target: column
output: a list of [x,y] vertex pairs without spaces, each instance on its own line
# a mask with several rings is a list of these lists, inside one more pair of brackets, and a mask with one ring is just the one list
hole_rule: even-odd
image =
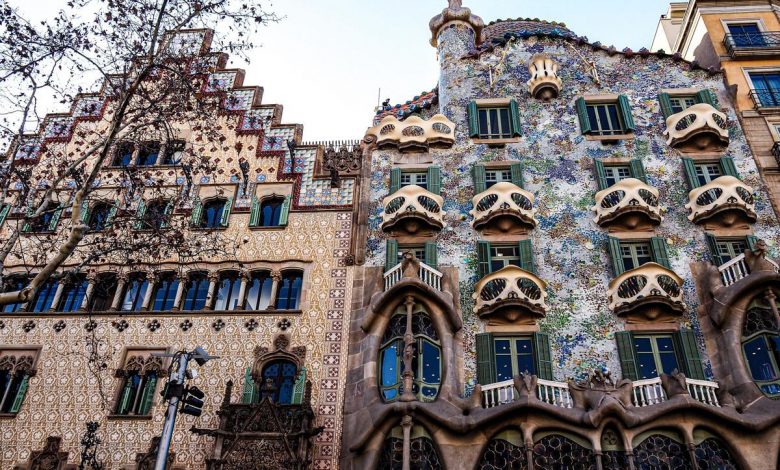
[[277,306],[277,297],[279,289],[279,284],[282,280],[282,276],[280,271],[272,271],[271,273],[272,281],[273,279],[271,294],[271,299],[267,310],[275,310]]
[[58,307],[59,302],[65,287],[66,283],[65,278],[59,280],[59,282],[52,301],[49,311],[55,311]]
[[405,303],[406,311],[406,329],[404,337],[404,344],[403,357],[404,369],[403,378],[404,390],[400,401],[415,401],[416,397],[412,390],[413,386],[414,374],[412,366],[415,344],[412,322],[412,314],[414,306],[414,299],[411,295],[406,297]]
[[171,310],[174,311],[181,310],[182,305],[182,301],[184,294],[185,285],[189,280],[189,272],[180,278],[177,286],[177,290],[175,296],[174,303]]
[[219,282],[220,275],[218,271],[209,271],[208,276],[209,284],[207,297],[205,306],[203,310],[210,310],[214,308],[214,303],[216,295],[216,289]]
[[413,422],[411,416],[405,415],[402,419],[401,423],[403,430],[403,437],[402,470],[410,470],[411,468],[410,458],[411,448],[411,431]]
[[772,289],[767,289],[764,296],[770,305],[772,311],[775,319],[776,324],[780,329],[780,313],[778,312],[778,308],[776,302],[776,295]]
[[247,288],[250,276],[250,273],[246,270],[240,270],[240,277],[241,281],[239,295],[239,301],[236,308],[238,310],[244,310],[246,302]]
[[696,460],[695,448],[695,444],[692,442],[687,442],[687,446],[692,465],[693,470],[698,470],[699,468],[698,464]]
[[152,272],[147,272],[146,277],[148,284],[147,289],[144,295],[143,303],[140,310],[147,310],[150,308],[150,304],[155,285],[158,277],[156,273]]
[[86,277],[87,282],[87,286],[85,294],[79,307],[79,311],[85,311],[88,309],[89,303],[91,299],[94,292],[97,276],[96,272],[89,272]]
[[120,309],[125,287],[129,279],[128,275],[125,273],[121,273],[117,275],[117,284],[113,299],[110,308],[113,312]]

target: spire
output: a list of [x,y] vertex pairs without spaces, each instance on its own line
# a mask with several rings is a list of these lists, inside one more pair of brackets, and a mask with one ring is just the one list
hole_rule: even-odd
[[483,20],[478,16],[472,14],[470,9],[462,7],[462,0],[449,0],[448,7],[443,10],[441,14],[436,16],[430,21],[429,25],[432,34],[431,45],[437,48],[438,42],[437,38],[440,30],[451,23],[458,23],[467,25],[475,32],[475,45],[481,44],[481,37],[484,26]]

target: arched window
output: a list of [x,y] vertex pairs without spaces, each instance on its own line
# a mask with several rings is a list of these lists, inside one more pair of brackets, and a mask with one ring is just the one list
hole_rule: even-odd
[[151,310],[156,311],[167,311],[172,309],[174,305],[176,293],[179,285],[179,281],[174,272],[166,272],[159,275],[154,287],[153,304]]
[[112,166],[125,167],[131,164],[134,151],[134,145],[129,142],[122,142],[116,148],[112,162]]
[[80,274],[73,276],[65,282],[56,310],[62,312],[70,312],[77,311],[80,307],[86,293],[88,283],[85,275]]
[[624,444],[620,434],[617,430],[612,427],[607,427],[602,433],[601,438],[602,458],[602,466],[603,470],[623,470],[630,467],[628,454],[626,453]]
[[[410,468],[423,470],[440,470],[444,468],[433,440],[427,432],[422,426],[413,426],[411,431],[410,448]],[[403,429],[399,426],[393,428],[385,439],[379,459],[377,470],[401,470],[403,462]]]
[[[4,283],[3,293],[19,291],[26,287],[29,283],[29,279],[27,276],[17,275],[12,276],[7,276]],[[11,313],[19,311],[23,304],[21,303],[16,303],[14,304],[8,304],[3,307],[2,311],[5,313]]]
[[225,199],[213,199],[203,204],[200,216],[200,220],[198,226],[204,228],[217,228],[223,226],[223,215],[225,211],[225,207],[227,202]]
[[[414,378],[413,391],[421,401],[433,401],[437,397],[441,381],[441,347],[437,333],[431,320],[423,310],[413,313],[412,326],[415,342],[412,364]],[[404,341],[404,335],[406,331],[406,318],[405,307],[401,306],[399,310],[391,319],[382,339],[380,353],[380,387],[383,398],[387,403],[397,400],[403,392],[403,381],[404,363],[403,359]]]
[[648,435],[644,434],[637,437],[634,442],[641,441],[638,445],[634,444],[634,460],[635,468],[640,469],[653,469],[657,468],[672,469],[680,469],[685,470],[693,468],[688,450],[683,440],[677,432],[656,432]]
[[214,309],[217,310],[235,310],[239,307],[241,300],[239,296],[240,292],[241,282],[240,274],[236,271],[221,272]]
[[158,380],[158,375],[162,365],[161,359],[150,355],[151,351],[132,351],[128,351],[124,367],[119,373],[121,379],[119,393],[114,411],[115,415],[129,415],[144,416],[150,413],[155,397],[155,391]]
[[205,272],[192,272],[188,274],[183,303],[180,310],[202,310],[206,305],[209,287],[209,281]]
[[262,398],[269,397],[274,403],[283,404],[292,404],[293,392],[297,376],[297,367],[293,362],[285,360],[276,360],[266,364],[263,368],[262,372],[263,382],[259,384],[260,394]]
[[303,274],[303,271],[293,270],[282,271],[282,277],[279,286],[276,305],[276,308],[282,310],[294,310],[299,307]]
[[273,281],[268,271],[256,271],[252,272],[249,286],[247,294],[246,307],[247,310],[256,310],[260,311],[265,310],[270,306],[272,290]]
[[576,469],[588,470],[596,468],[596,457],[589,443],[583,439],[573,435],[558,433],[543,433],[534,437],[533,459],[534,469]]
[[59,284],[58,280],[50,278],[47,282],[40,286],[32,303],[32,311],[38,313],[47,311],[52,307],[52,303]]
[[165,200],[156,200],[151,202],[147,206],[142,205],[139,207],[137,216],[139,223],[136,224],[136,229],[143,229],[147,230],[152,229],[162,229],[167,226],[169,216],[172,210],[172,203]]
[[722,440],[710,433],[702,429],[696,429],[693,434],[695,446],[695,457],[698,468],[702,470],[739,470],[737,463]]
[[499,469],[526,470],[528,466],[526,451],[522,434],[518,431],[514,430],[508,430],[500,433],[490,440],[481,458],[477,470],[494,470]]
[[273,197],[265,200],[261,203],[260,210],[261,219],[260,222],[260,226],[265,227],[272,227],[282,225],[280,223],[285,202],[284,198]]
[[143,306],[143,302],[149,286],[146,273],[133,273],[128,276],[128,280],[126,284],[121,309],[123,311],[140,311]]
[[137,164],[139,166],[152,166],[157,164],[157,162],[160,150],[160,146],[159,142],[144,142],[139,150]]
[[780,396],[780,336],[778,332],[778,326],[773,313],[767,302],[760,296],[752,301],[748,308],[742,331],[742,346],[746,364],[754,381],[764,394],[771,397]]
[[108,226],[114,206],[108,204],[103,202],[98,202],[92,208],[89,213],[87,224],[91,231],[102,231]]
[[95,281],[94,287],[88,303],[88,311],[106,311],[111,308],[116,291],[117,285],[117,276],[113,273],[103,273],[98,275]]

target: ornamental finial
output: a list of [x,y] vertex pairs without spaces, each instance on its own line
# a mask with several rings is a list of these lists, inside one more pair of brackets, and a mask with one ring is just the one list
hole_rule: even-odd
[[449,24],[455,22],[468,25],[474,30],[475,36],[475,45],[479,45],[481,41],[481,36],[484,26],[484,22],[480,17],[473,15],[470,9],[462,7],[462,0],[448,0],[448,7],[444,9],[440,15],[438,15],[431,20],[429,25],[432,33],[431,45],[437,47],[437,36],[440,29]]

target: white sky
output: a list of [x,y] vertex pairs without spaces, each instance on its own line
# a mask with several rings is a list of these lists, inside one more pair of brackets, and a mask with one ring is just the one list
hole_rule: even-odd
[[[264,87],[263,103],[278,103],[284,106],[283,121],[304,124],[304,140],[360,139],[370,124],[380,87],[382,100],[390,98],[392,104],[401,103],[435,87],[438,75],[435,49],[430,46],[429,20],[448,4],[445,0],[280,0],[270,8],[284,17],[283,21],[264,29],[258,42],[263,44],[251,56],[251,64],[231,64],[246,69],[245,84]],[[564,22],[575,33],[620,49],[649,47],[660,15],[666,12],[669,0],[463,0],[464,4],[487,23],[495,19],[525,17]],[[65,4],[66,0],[6,0],[39,21]]]

